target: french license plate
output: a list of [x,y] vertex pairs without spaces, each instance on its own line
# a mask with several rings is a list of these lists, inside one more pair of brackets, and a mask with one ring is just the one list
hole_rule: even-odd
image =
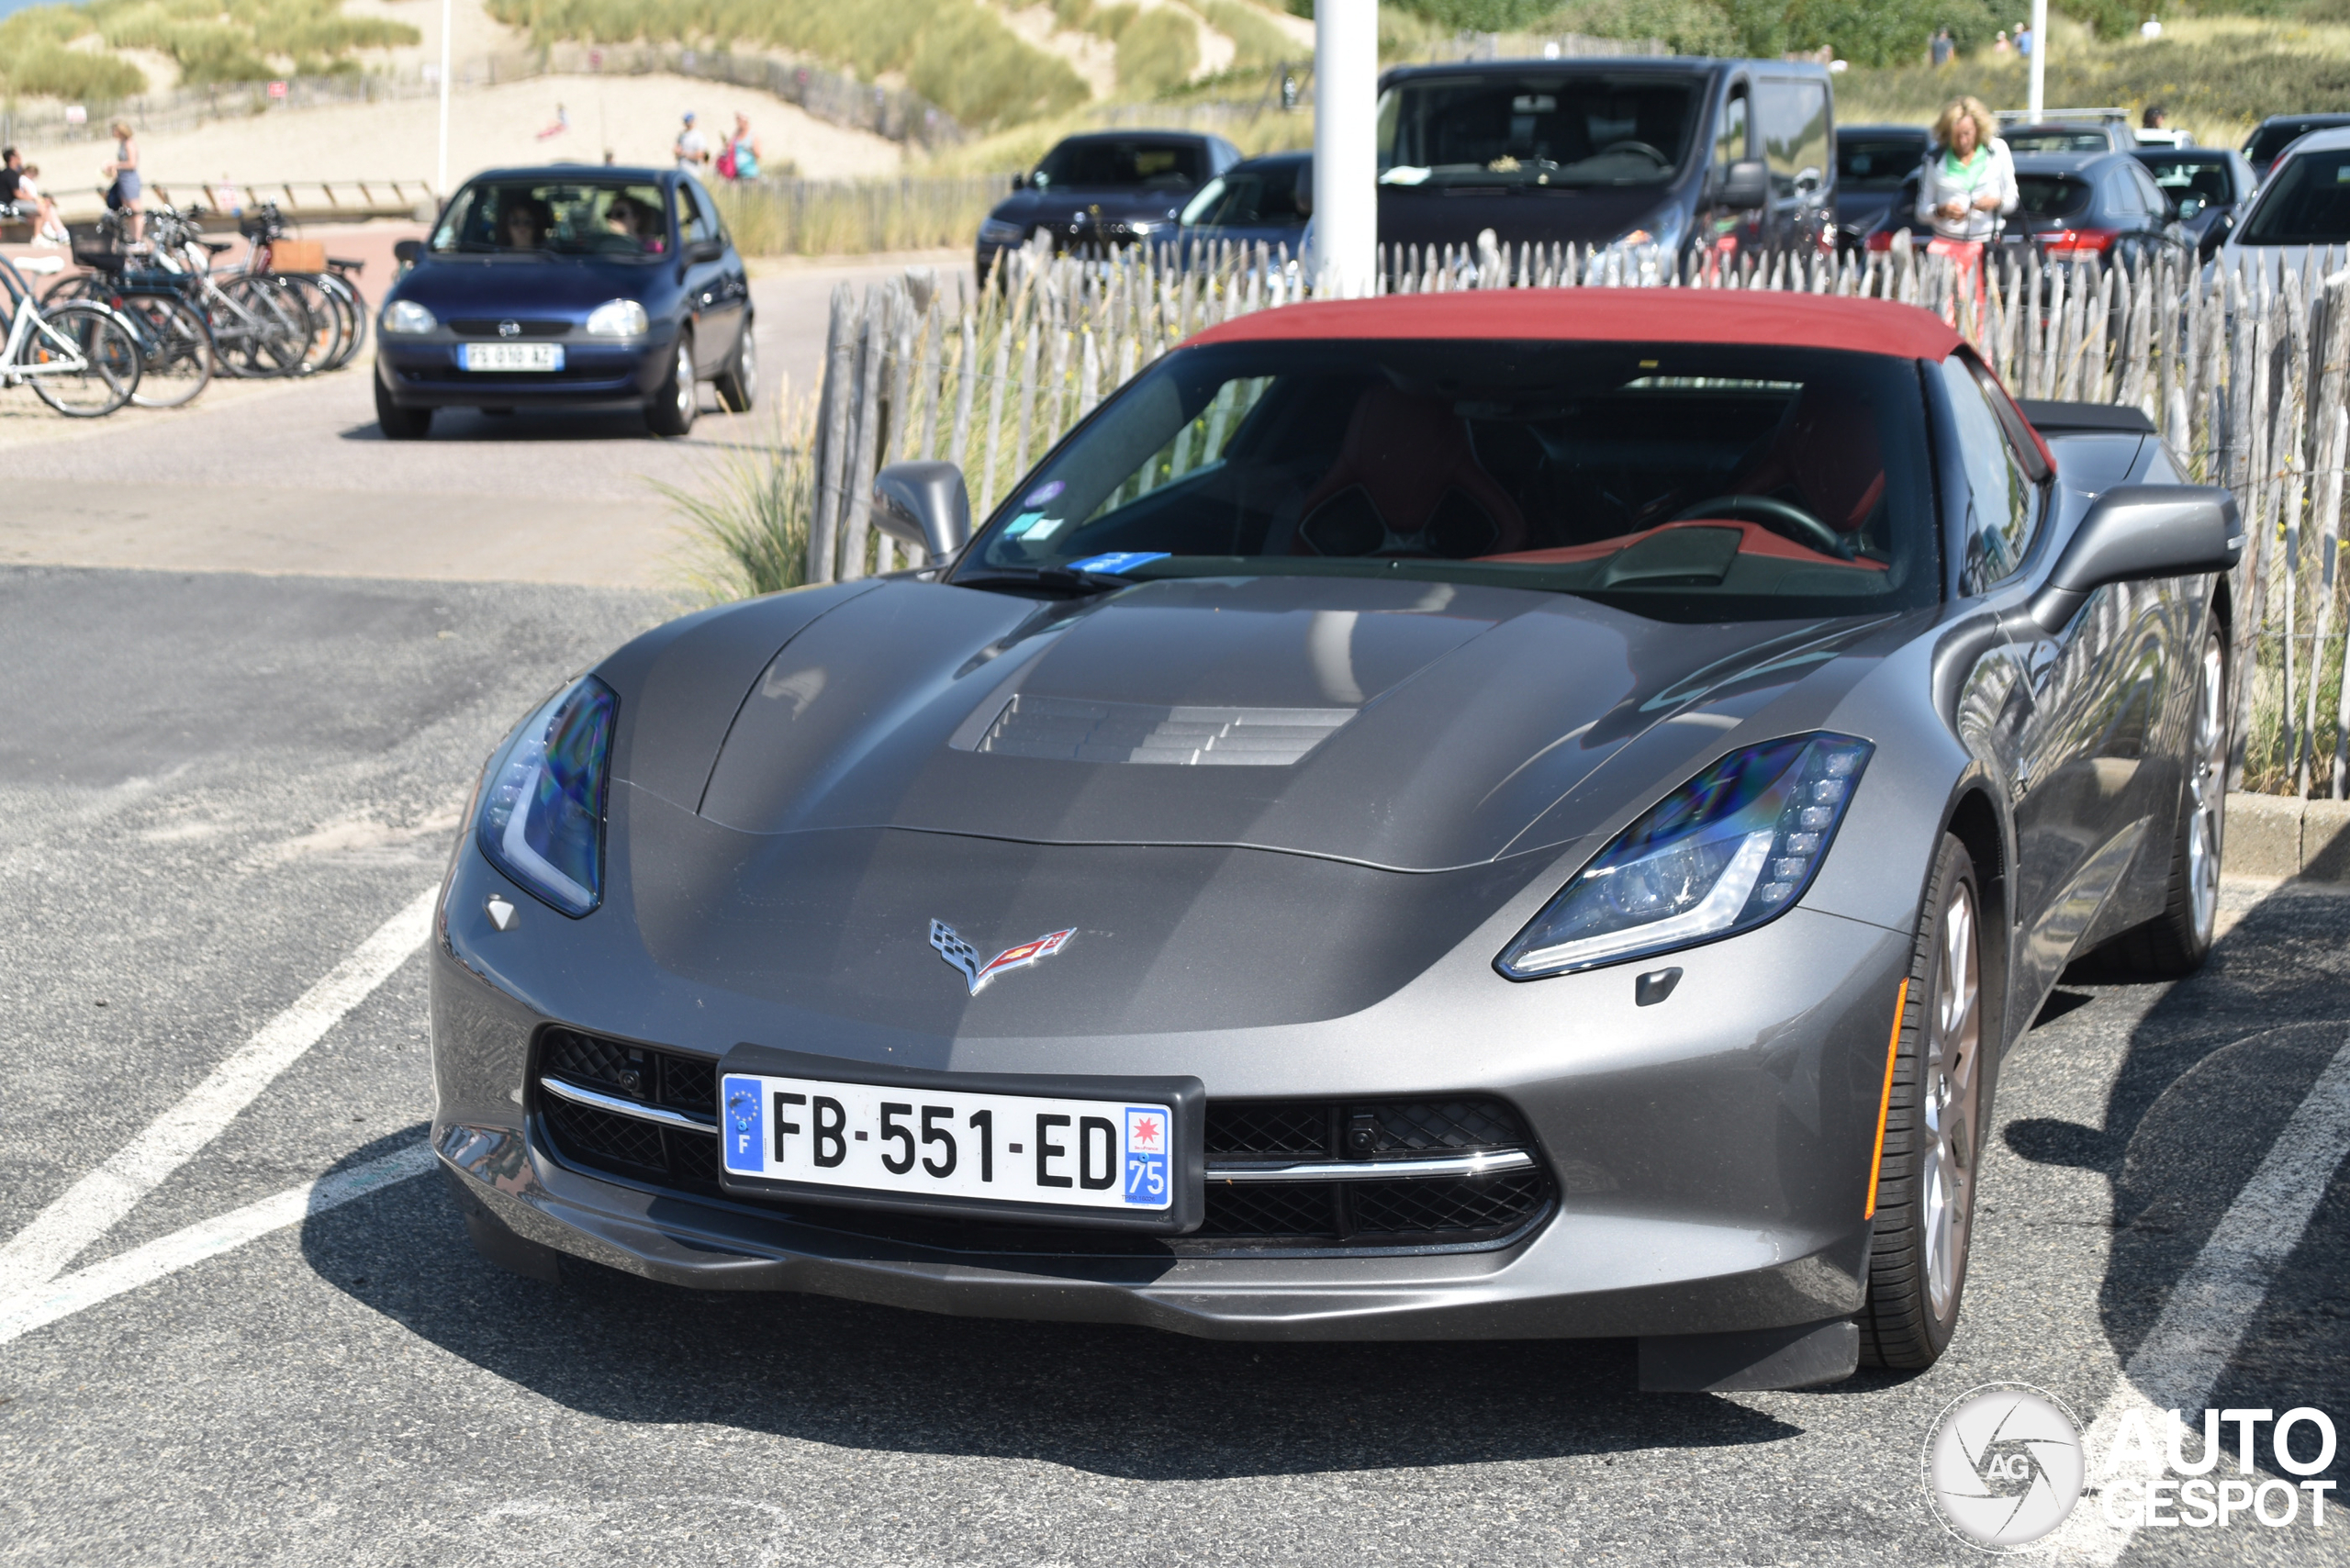
[[561,344],[493,342],[462,344],[462,367],[468,371],[509,372],[558,372],[564,368],[564,348]]
[[729,1073],[721,1080],[721,1126],[728,1174],[890,1193],[1091,1207],[1136,1213],[1166,1213],[1174,1203],[1173,1116],[1168,1104],[881,1087],[818,1080]]

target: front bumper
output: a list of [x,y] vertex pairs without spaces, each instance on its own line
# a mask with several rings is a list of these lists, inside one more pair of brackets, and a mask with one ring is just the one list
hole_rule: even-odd
[[[1214,1100],[1485,1092],[1522,1113],[1558,1187],[1547,1218],[1491,1246],[1256,1254],[995,1252],[911,1241],[580,1169],[560,1159],[527,1080],[532,1041],[551,1022],[715,1057],[742,1038],[811,1044],[809,1032],[768,1004],[668,972],[651,960],[615,900],[585,922],[566,922],[506,883],[467,846],[459,855],[431,970],[437,1149],[464,1202],[530,1242],[659,1281],[700,1288],[800,1291],[953,1315],[1130,1323],[1214,1338],[1295,1339],[1479,1338],[1716,1334],[1809,1324],[1850,1315],[1862,1302],[1870,1226],[1863,1210],[1893,999],[1909,958],[1909,935],[1801,908],[1754,932],[1657,960],[1516,985],[1479,959],[1485,934],[1371,1009],[1309,1024],[1080,1041],[968,1038],[890,1047],[845,1020],[832,1055],[881,1057],[893,1047],[966,1070],[1192,1072]],[[1685,973],[1665,1003],[1637,1007],[1633,972],[1671,963]],[[492,890],[515,902],[528,918],[497,934],[481,910]]]
[[460,369],[459,354],[463,341],[445,330],[414,337],[378,337],[376,377],[397,406],[414,409],[476,406],[584,409],[643,407],[667,376],[676,334],[656,332],[632,340],[589,340],[573,334],[563,341],[565,363],[562,371],[477,373]]

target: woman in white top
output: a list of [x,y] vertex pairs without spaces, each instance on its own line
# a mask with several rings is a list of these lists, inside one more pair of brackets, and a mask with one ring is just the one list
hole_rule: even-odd
[[1996,136],[1996,120],[1980,100],[1969,96],[1953,100],[1936,121],[1932,131],[1939,149],[1929,153],[1923,165],[1916,217],[1930,226],[1939,239],[1978,245],[1993,236],[1998,218],[2014,211],[2020,200],[2011,156],[2005,143]]

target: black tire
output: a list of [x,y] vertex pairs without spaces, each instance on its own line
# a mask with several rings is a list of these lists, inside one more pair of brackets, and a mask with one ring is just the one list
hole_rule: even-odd
[[1997,1009],[1985,1007],[1981,898],[1972,858],[1957,837],[1944,835],[1929,881],[1905,996],[1879,1167],[1866,1297],[1857,1316],[1863,1364],[1915,1371],[1932,1365],[1951,1342],[1963,1302],[1982,1137],[1984,1065],[1997,1048]]
[[2232,715],[2227,650],[2215,620],[2208,622],[2201,654],[2196,666],[2196,689],[2163,911],[2155,919],[2125,932],[2103,946],[2096,956],[2098,966],[2148,978],[2177,979],[2194,973],[2204,965],[2215,939],[2218,890],[2224,842],[2229,723]]
[[194,400],[207,386],[216,368],[216,350],[203,315],[178,295],[140,295],[126,296],[119,308],[142,332],[142,375],[132,403],[144,409],[177,408]]
[[754,333],[755,321],[745,319],[735,349],[727,364],[714,379],[714,386],[722,408],[731,413],[749,412],[755,405],[758,387],[758,371]]
[[374,381],[375,400],[379,427],[387,441],[407,441],[422,439],[429,433],[433,411],[431,408],[408,409],[397,404],[378,375]]
[[698,413],[698,379],[690,333],[681,330],[670,358],[669,373],[646,406],[645,420],[653,433],[666,437],[679,437],[689,433]]
[[139,386],[141,370],[141,352],[133,326],[109,308],[90,302],[71,302],[43,312],[20,350],[17,364],[31,367],[64,363],[78,368],[25,377],[43,402],[70,418],[96,418],[110,414],[129,403]]

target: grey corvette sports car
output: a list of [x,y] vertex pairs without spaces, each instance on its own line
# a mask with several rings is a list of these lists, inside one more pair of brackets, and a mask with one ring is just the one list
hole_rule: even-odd
[[1305,304],[1232,320],[1162,358],[1094,412],[972,533],[960,475],[935,462],[883,470],[875,515],[930,564],[700,612],[642,635],[550,697],[490,758],[447,880],[431,975],[437,1150],[480,1250],[544,1278],[565,1253],[685,1286],[810,1291],[945,1313],[1130,1322],[1228,1338],[1637,1337],[1644,1387],[1794,1387],[1937,1358],[1960,1315],[1980,1148],[2001,1058],[2076,955],[2169,974],[2199,965],[2212,938],[2228,738],[2228,579],[2242,532],[2225,492],[2186,486],[2146,420],[2127,409],[2015,403],[1937,318],[1889,303],[1735,292],[1572,290]]

